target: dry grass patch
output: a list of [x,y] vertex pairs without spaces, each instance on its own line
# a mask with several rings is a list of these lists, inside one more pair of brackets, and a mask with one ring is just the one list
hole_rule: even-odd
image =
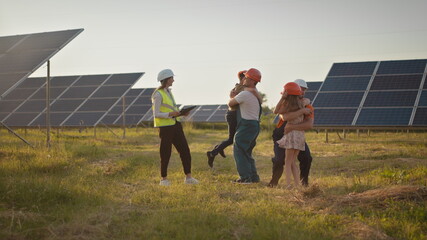
[[392,240],[394,239],[378,229],[368,225],[360,221],[350,221],[345,225],[347,230],[343,232],[339,237],[341,239],[347,239],[368,240]]
[[393,186],[385,188],[370,190],[360,193],[351,193],[336,201],[337,207],[346,206],[373,206],[384,207],[384,201],[389,199],[394,200],[398,200],[423,201],[427,200],[427,187],[423,186]]

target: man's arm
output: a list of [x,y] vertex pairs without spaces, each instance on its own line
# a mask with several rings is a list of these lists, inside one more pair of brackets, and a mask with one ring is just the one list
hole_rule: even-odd
[[228,106],[231,107],[235,106],[239,104],[235,98],[233,98],[229,100]]
[[289,133],[291,131],[296,130],[300,131],[304,131],[312,129],[314,121],[314,119],[312,118],[307,118],[301,123],[297,124],[293,124],[287,123],[285,127],[285,134]]

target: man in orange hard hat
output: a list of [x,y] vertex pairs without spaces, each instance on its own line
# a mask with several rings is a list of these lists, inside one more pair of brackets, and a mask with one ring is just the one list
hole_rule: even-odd
[[[228,104],[231,107],[240,106],[237,110],[237,127],[234,139],[234,156],[238,173],[239,173],[240,178],[233,182],[244,184],[255,183],[260,181],[255,164],[255,160],[252,156],[252,152],[256,144],[256,140],[259,133],[260,126],[259,124],[261,112],[261,101],[251,92],[246,89],[235,96],[232,96]],[[254,68],[251,68],[245,73],[244,84],[247,88],[251,88],[256,89],[256,85],[261,81],[261,75],[260,71]]]

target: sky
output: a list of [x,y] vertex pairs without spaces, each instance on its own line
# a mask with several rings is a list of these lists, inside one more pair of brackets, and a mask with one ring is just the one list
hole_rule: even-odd
[[[51,61],[51,76],[145,72],[144,76],[135,84],[133,88],[150,88],[158,86],[157,73],[164,68],[171,68],[176,75],[173,90],[176,101],[181,104],[224,104],[228,102],[229,91],[237,81],[237,71],[256,67],[262,74],[262,79],[257,88],[267,96],[267,105],[273,107],[279,99],[284,84],[299,78],[309,81],[324,81],[333,63],[346,62],[421,59],[427,59],[427,0],[215,0],[124,0],[118,1],[102,0],[0,0],[0,36],[5,36],[83,28],[85,30],[54,56]],[[46,64],[34,73],[33,77],[46,76]]]

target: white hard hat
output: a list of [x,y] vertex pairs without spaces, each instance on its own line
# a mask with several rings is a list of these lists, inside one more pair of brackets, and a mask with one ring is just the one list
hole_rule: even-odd
[[157,81],[159,81],[159,82],[165,79],[169,78],[173,76],[175,76],[171,69],[165,69],[161,71],[158,74]]
[[301,87],[308,89],[307,83],[302,79],[297,79],[293,81],[296,83]]

